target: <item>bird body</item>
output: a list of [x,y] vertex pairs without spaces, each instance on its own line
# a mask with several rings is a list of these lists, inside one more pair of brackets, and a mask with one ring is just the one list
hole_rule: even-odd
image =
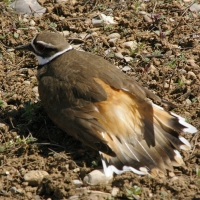
[[39,64],[37,74],[39,94],[42,103],[47,113],[54,123],[64,131],[81,141],[92,148],[99,151],[101,157],[105,175],[110,177],[114,173],[120,174],[126,171],[132,171],[138,174],[145,174],[149,173],[156,175],[163,176],[167,170],[173,170],[173,166],[178,166],[184,164],[178,149],[190,150],[190,143],[178,133],[183,132],[195,133],[198,130],[179,116],[169,112],[149,101],[147,97],[150,92],[145,89],[128,76],[104,59],[98,56],[85,52],[74,50],[59,33],[43,32],[36,36],[30,44],[17,47],[16,50],[28,50],[33,52],[38,59]]

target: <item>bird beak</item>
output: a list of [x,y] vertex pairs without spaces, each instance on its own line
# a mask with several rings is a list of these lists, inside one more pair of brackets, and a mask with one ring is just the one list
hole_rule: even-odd
[[29,51],[34,51],[32,46],[30,42],[29,44],[18,46],[14,49],[17,50],[19,50],[22,51],[20,50],[24,51],[22,50]]

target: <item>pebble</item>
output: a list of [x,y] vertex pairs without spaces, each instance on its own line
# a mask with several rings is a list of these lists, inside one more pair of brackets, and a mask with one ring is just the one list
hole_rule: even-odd
[[72,170],[74,171],[72,172],[76,172],[75,173],[80,171],[80,168],[76,168]]
[[120,58],[118,59],[123,59],[124,57],[121,52],[117,52],[116,54],[115,52],[115,57]]
[[144,15],[143,17],[145,21],[149,23],[153,23],[153,21],[148,15]]
[[24,81],[24,84],[29,85],[30,85],[30,81]]
[[132,67],[126,66],[122,68],[122,71],[126,72],[132,69],[130,68]]
[[121,45],[124,47],[129,49],[130,47],[133,51],[134,50],[137,48],[137,42],[135,41],[127,41],[129,42],[125,42]]
[[156,70],[157,72],[157,69],[152,63],[148,69],[148,73],[153,74]]
[[31,20],[29,24],[32,26],[36,26],[34,25],[36,24],[34,20]]
[[196,79],[197,78],[194,72],[190,71],[189,71],[187,75],[188,76],[186,77],[191,79],[192,78]]
[[92,22],[93,26],[96,27],[102,26],[103,22],[103,20],[95,19],[93,17]]
[[187,105],[191,105],[192,103],[190,99],[186,99],[185,101]]
[[48,175],[49,175],[46,171],[38,170],[34,170],[27,172],[24,176],[24,180],[30,184],[28,185],[36,186],[40,183],[43,178],[44,177]]
[[98,37],[98,33],[94,31],[94,32],[91,33],[92,36],[97,37]]
[[128,62],[132,61],[134,59],[131,57],[124,57],[125,61]]
[[181,74],[185,74],[187,71],[185,69],[181,69],[179,71]]
[[87,18],[84,23],[84,24],[88,26],[92,23],[91,19]]
[[101,183],[104,184],[108,184],[111,179],[114,177],[110,176],[112,177],[106,177],[104,173],[103,174],[103,170],[95,170],[91,172],[84,177],[83,182],[89,185],[96,185]]
[[77,188],[82,186],[83,184],[83,182],[79,180],[73,180],[74,185],[77,187]]
[[119,188],[113,187],[115,188],[112,188],[111,194],[113,197],[117,196],[117,195],[119,192],[120,191]]
[[164,89],[168,89],[169,88],[169,84],[165,82],[164,85]]
[[70,35],[70,32],[66,30],[65,30],[60,33],[66,37]]
[[120,39],[120,37],[121,37],[119,33],[113,33],[109,35],[108,34],[108,39],[112,39],[115,38]]
[[108,42],[110,45],[114,46],[116,43],[118,39],[119,38],[111,38],[113,39],[109,39]]
[[23,20],[22,21],[26,23],[29,21],[27,18],[23,18]]
[[40,196],[39,195],[35,195],[34,200],[41,200]]
[[194,59],[189,59],[185,61],[188,62],[186,63],[193,67],[198,67],[198,65],[196,64]]
[[38,90],[38,86],[36,86],[31,90],[36,94],[34,95],[39,96]]

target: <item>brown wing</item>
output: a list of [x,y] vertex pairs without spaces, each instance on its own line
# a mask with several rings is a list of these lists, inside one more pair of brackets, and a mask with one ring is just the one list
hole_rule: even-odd
[[[51,119],[62,129],[93,148],[106,154],[101,154],[107,165],[113,165],[122,170],[124,166],[130,166],[141,171],[145,168],[157,171],[165,172],[165,169],[172,169],[172,165],[177,165],[182,164],[182,161],[174,150],[173,145],[179,146],[184,144],[178,137],[177,128],[179,132],[184,126],[180,125],[177,118],[169,114],[162,114],[166,112],[153,107],[151,103],[146,100],[146,95],[147,91],[131,79],[123,74],[115,67],[100,57],[86,53],[73,50],[61,55],[66,59],[57,64],[53,61],[48,67],[48,71],[39,78],[39,91],[42,102],[45,102],[44,106]],[[65,66],[63,70],[61,66]]]

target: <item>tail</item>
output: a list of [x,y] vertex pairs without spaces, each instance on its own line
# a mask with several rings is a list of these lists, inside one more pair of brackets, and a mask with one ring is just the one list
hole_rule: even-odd
[[[181,155],[177,149],[190,150],[191,146],[189,142],[183,137],[178,133],[183,132],[194,134],[198,130],[193,126],[184,121],[185,119],[171,112],[167,112],[161,107],[154,104],[150,104],[140,111],[140,116],[144,117],[141,119],[142,123],[140,135],[143,133],[143,138],[137,137],[136,134],[128,135],[128,137],[121,136],[114,134],[110,134],[110,139],[109,143],[112,147],[114,152],[116,152],[117,157],[112,157],[104,153],[100,152],[101,157],[104,170],[106,176],[112,176],[113,173],[120,174],[126,171],[131,171],[139,175],[150,174],[153,176],[158,176],[162,177],[165,176],[167,170],[173,171],[173,166],[179,166],[184,164]],[[131,124],[128,121],[127,124]]]

